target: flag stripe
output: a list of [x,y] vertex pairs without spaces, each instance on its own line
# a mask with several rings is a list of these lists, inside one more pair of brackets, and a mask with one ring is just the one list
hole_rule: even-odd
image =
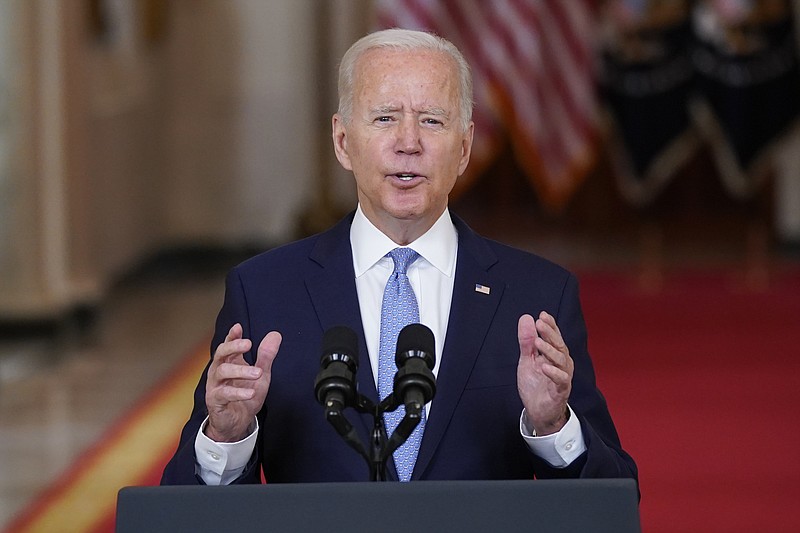
[[474,114],[477,152],[498,145],[501,132],[510,132],[517,160],[530,177],[544,204],[556,209],[564,204],[585,173],[594,150],[597,102],[594,88],[593,55],[593,23],[590,0],[572,0],[565,2],[547,2],[536,0],[376,0],[377,20],[382,27],[401,27],[430,30],[449,39],[462,49],[473,69],[476,106]]

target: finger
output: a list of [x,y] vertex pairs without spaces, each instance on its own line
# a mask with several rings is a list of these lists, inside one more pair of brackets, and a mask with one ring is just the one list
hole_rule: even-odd
[[212,405],[218,405],[223,406],[232,402],[250,400],[255,394],[255,390],[252,388],[230,386],[232,385],[226,385],[215,389],[212,396]]
[[217,368],[216,375],[217,380],[221,381],[226,380],[255,380],[261,377],[262,373],[262,369],[245,364],[229,363],[223,363]]
[[225,338],[224,342],[228,342],[237,339],[241,339],[243,334],[243,329],[240,323],[235,323],[230,329],[226,337]]
[[279,350],[282,341],[282,337],[280,333],[276,331],[270,331],[262,340],[259,346],[257,355],[256,366],[261,369],[266,373],[271,372],[271,368]]
[[[547,330],[548,335],[552,335],[557,333],[560,334],[560,332],[553,316],[542,310],[537,320],[537,328],[540,327]],[[540,331],[540,335],[544,336],[544,331]]]
[[252,344],[249,339],[235,339],[230,341],[221,343],[217,348],[214,355],[211,366],[215,367],[227,362],[236,362],[237,358],[239,358],[240,364],[244,364],[243,354],[250,350]]
[[540,315],[540,319],[536,321],[537,330],[541,338],[543,339],[563,353],[567,354],[568,350],[561,334],[560,330],[557,325],[554,318],[550,315],[543,311]]
[[553,365],[549,364],[544,364],[542,367],[542,372],[555,386],[557,392],[562,393],[569,391],[571,384],[571,378],[568,372]]
[[535,341],[538,336],[535,322],[532,316],[528,314],[523,314],[518,321],[518,338],[520,349],[520,357],[529,357],[535,354]]
[[535,340],[536,348],[539,354],[545,358],[551,364],[563,369],[566,364],[566,355],[544,339],[540,337]]
[[223,342],[218,345],[214,353],[210,367],[214,368],[220,364],[220,360],[231,354],[230,350],[233,349],[230,344],[231,343],[242,338],[243,330],[240,323],[235,323],[230,329]]
[[212,385],[220,380],[225,378],[218,375],[218,369],[222,364],[229,363],[244,366],[249,366],[244,359],[243,354],[251,349],[252,343],[249,339],[244,339],[238,338],[219,345],[210,364],[207,378]]

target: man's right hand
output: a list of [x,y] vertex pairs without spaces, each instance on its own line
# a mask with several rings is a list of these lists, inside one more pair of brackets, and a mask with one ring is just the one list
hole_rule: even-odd
[[248,436],[250,427],[264,402],[270,385],[272,364],[278,352],[283,337],[276,331],[269,332],[261,342],[258,348],[256,364],[252,366],[245,361],[243,355],[251,349],[253,343],[248,339],[242,339],[243,331],[241,325],[237,323],[230,330],[223,343],[218,346],[208,371],[206,390],[206,403],[209,419],[204,432],[212,440],[218,442],[237,442]]

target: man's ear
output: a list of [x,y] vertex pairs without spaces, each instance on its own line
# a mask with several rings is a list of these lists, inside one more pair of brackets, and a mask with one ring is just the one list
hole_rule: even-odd
[[343,118],[337,113],[332,116],[332,135],[335,154],[337,159],[345,170],[352,171],[352,166],[347,148],[347,133]]
[[458,170],[458,176],[462,175],[466,169],[470,158],[474,134],[474,122],[470,121],[467,130],[464,134],[461,144],[461,150],[462,152]]

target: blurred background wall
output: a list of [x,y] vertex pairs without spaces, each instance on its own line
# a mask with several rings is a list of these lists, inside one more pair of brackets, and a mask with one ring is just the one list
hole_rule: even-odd
[[[167,247],[251,243],[262,247],[295,236],[299,217],[316,199],[321,164],[317,143],[319,127],[327,127],[333,104],[321,110],[316,87],[328,85],[336,63],[329,59],[326,71],[318,69],[317,50],[336,53],[365,28],[365,2],[168,0],[3,0],[0,4],[0,304],[0,317],[23,319],[45,317],[98,301],[115,279],[143,259]],[[349,179],[335,192],[346,197],[352,193]]]
[[[338,59],[351,41],[375,25],[375,8],[386,18],[409,12],[405,3],[355,0],[1,0],[0,13],[0,320],[45,320],[80,307],[98,305],[114,282],[142,261],[166,249],[209,246],[265,248],[322,227],[355,204],[352,179],[338,168],[330,148],[328,119],[335,109],[335,71]],[[551,228],[576,222],[595,226],[607,235],[656,216],[666,226],[676,205],[697,214],[692,223],[708,221],[719,204],[731,205],[732,219],[746,222],[755,216],[769,246],[795,246],[800,240],[800,152],[797,132],[780,149],[767,185],[760,187],[757,198],[741,202],[713,196],[721,189],[694,184],[686,177],[661,204],[630,205],[616,187],[612,159],[601,155],[571,199],[555,213],[547,209],[542,194],[527,188],[523,199]],[[494,198],[490,211],[501,212],[505,202],[519,202],[523,171],[503,156],[480,164],[474,193]],[[700,176],[709,173],[708,158],[700,158],[686,174]],[[496,145],[496,152],[509,156],[511,148]],[[476,205],[465,192],[463,206]]]

